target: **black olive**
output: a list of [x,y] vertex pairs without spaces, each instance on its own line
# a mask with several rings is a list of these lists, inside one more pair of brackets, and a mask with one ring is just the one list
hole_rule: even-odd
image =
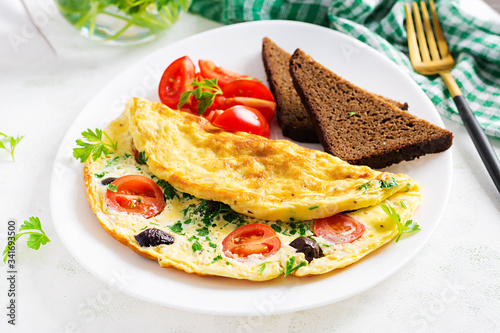
[[135,236],[136,241],[138,242],[140,246],[145,247],[157,246],[162,244],[169,245],[173,244],[175,240],[173,236],[159,229],[153,228],[148,228]]
[[297,250],[295,252],[304,253],[306,259],[309,263],[315,258],[319,258],[323,256],[323,252],[317,243],[312,239],[308,237],[298,237],[289,244]]
[[101,182],[102,185],[106,186],[111,183],[118,178],[113,177],[110,177],[103,179]]

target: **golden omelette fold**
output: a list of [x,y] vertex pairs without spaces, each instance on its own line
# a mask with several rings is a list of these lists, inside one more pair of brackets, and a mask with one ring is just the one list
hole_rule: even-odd
[[[327,153],[306,148],[285,140],[273,140],[242,132],[228,132],[212,124],[204,118],[173,110],[162,104],[138,98],[128,99],[125,112],[129,119],[129,130],[137,150],[146,152],[148,166],[156,176],[167,181],[178,190],[202,199],[223,202],[239,213],[264,220],[297,221],[311,220],[331,216],[339,212],[355,210],[376,205],[398,192],[407,191],[411,180],[407,175],[376,171],[366,166],[353,166]],[[382,187],[380,180],[397,182],[396,186]]]

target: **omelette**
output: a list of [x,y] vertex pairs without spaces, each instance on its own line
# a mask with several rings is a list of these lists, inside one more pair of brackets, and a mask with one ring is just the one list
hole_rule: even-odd
[[229,132],[215,126],[202,117],[170,109],[162,104],[135,98],[128,101],[124,113],[109,124],[105,131],[118,147],[111,155],[94,160],[90,157],[85,163],[85,186],[89,204],[102,226],[110,235],[142,256],[158,261],[162,267],[173,267],[192,273],[258,281],[273,279],[281,275],[305,276],[322,274],[351,264],[395,238],[399,233],[397,222],[382,209],[381,204],[391,208],[402,222],[408,220],[420,203],[421,191],[419,184],[406,175],[373,170],[365,166],[354,166],[324,152],[308,149],[285,140],[272,140],[242,132]]

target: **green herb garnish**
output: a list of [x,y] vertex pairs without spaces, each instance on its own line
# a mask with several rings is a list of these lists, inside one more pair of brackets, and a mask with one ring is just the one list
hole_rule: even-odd
[[197,239],[192,245],[192,248],[193,252],[201,251],[203,248],[202,246],[198,241]]
[[[16,137],[6,135],[6,134],[0,132],[0,136],[4,137],[0,139],[0,149],[4,149],[8,151],[11,155],[13,161],[15,161],[14,154],[14,152],[15,148],[20,141],[23,137],[24,136],[19,136],[15,138]],[[9,149],[5,144],[5,143],[9,143]]]
[[351,117],[355,115],[357,113],[353,112],[349,112],[348,115],[348,117]]
[[196,230],[198,234],[198,236],[207,236],[209,234],[209,230],[208,227],[202,227],[204,228],[196,229]]
[[259,270],[260,275],[262,275],[262,274],[266,267],[267,263],[268,262],[265,262],[261,264]]
[[407,209],[407,207],[404,201],[401,200],[400,202],[400,206],[405,209]]
[[361,185],[356,189],[359,190],[363,190],[363,194],[366,193],[366,192],[371,184],[371,181],[369,181],[366,183]]
[[388,180],[380,180],[380,188],[390,188],[397,187],[398,185],[397,181],[393,178],[395,177],[390,177],[390,179]]
[[214,258],[211,263],[213,264],[214,263],[218,261],[219,260],[223,259],[224,258],[220,255],[219,255],[215,257]]
[[396,240],[396,244],[398,242],[403,233],[410,233],[415,232],[421,230],[418,224],[412,220],[407,220],[405,224],[402,223],[400,215],[398,214],[392,206],[388,206],[382,203],[380,205],[383,210],[390,218],[396,222],[399,231],[398,236]]
[[81,133],[84,139],[88,141],[88,143],[80,139],[77,139],[76,142],[79,147],[73,149],[73,156],[82,163],[86,161],[91,154],[94,161],[101,157],[102,154],[107,157],[109,153],[117,150],[117,142],[115,142],[109,137],[107,133],[101,130],[96,128],[95,132],[89,129]]
[[141,151],[137,153],[136,159],[137,163],[142,164],[146,164],[148,159],[148,157],[146,155],[145,151]]
[[179,198],[179,196],[177,192],[173,186],[166,181],[162,179],[158,179],[156,182],[163,190],[165,200],[171,200],[175,198],[175,197]]
[[108,172],[105,171],[99,174],[95,173],[94,175],[96,176],[94,177],[101,178]]
[[319,205],[315,205],[310,207],[309,206],[309,210],[313,210],[318,208],[321,206]]
[[217,244],[215,244],[211,242],[209,242],[209,246],[215,249],[216,247],[217,249]]
[[180,234],[181,234],[183,230],[182,223],[180,222],[176,222],[174,225],[170,226],[169,227],[170,230],[175,233]]
[[19,228],[19,232],[26,231],[26,232],[16,234],[13,241],[9,241],[6,247],[3,252],[3,259],[4,263],[6,263],[11,249],[19,238],[24,235],[29,235],[27,242],[27,246],[32,249],[37,250],[39,249],[41,245],[45,245],[46,243],[50,242],[50,240],[42,229],[40,219],[37,217],[30,217],[29,219],[24,221],[24,222]]
[[107,189],[113,192],[117,192],[117,186],[111,183],[107,185]]
[[285,269],[285,277],[290,274],[292,273],[301,267],[307,265],[307,261],[303,261],[298,264],[294,267],[296,257],[290,257],[287,261]]
[[211,79],[204,79],[200,81],[196,78],[190,86],[197,87],[191,91],[187,91],[182,93],[177,107],[179,109],[186,103],[191,95],[200,102],[197,107],[197,111],[200,116],[205,112],[207,108],[211,106],[214,101],[216,95],[223,94],[222,90],[217,84],[217,78]]

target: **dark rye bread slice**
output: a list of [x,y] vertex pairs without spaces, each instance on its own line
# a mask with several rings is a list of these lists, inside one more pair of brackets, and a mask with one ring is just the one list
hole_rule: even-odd
[[[268,37],[264,37],[262,47],[262,57],[270,88],[276,100],[277,106],[276,114],[278,122],[283,132],[283,135],[299,142],[319,142],[314,126],[293,85],[292,79],[290,75],[289,67],[291,55],[279,47],[272,41]],[[380,96],[388,102],[404,110],[408,107],[406,103],[402,103]]]
[[406,160],[411,160],[426,154],[442,152],[451,146],[453,137],[452,133],[403,111],[373,94],[354,85],[338,76],[314,60],[298,48],[290,58],[290,71],[294,85],[314,124],[324,150],[352,164],[367,165],[373,168],[382,168]]

